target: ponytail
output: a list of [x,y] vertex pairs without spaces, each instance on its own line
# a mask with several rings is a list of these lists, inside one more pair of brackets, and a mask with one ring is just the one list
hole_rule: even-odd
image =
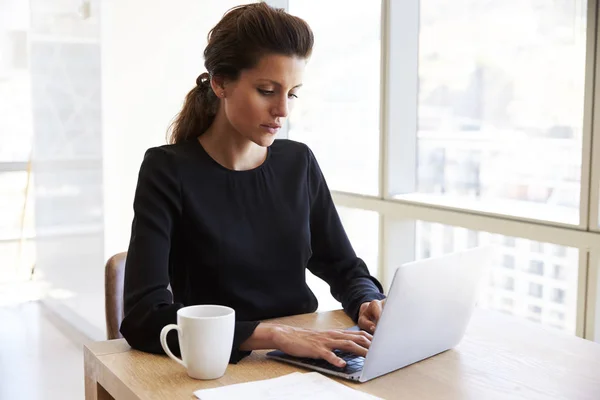
[[186,96],[184,104],[182,109],[169,128],[170,134],[168,141],[170,144],[174,144],[198,137],[207,130],[214,120],[216,113],[218,104],[218,100],[211,87],[209,74],[205,72],[196,79],[196,87],[191,90]]

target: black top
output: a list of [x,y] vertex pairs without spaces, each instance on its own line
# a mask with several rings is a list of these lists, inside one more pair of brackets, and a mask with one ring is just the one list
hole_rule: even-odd
[[[341,223],[324,178],[313,154],[305,144],[287,140],[277,140],[268,149],[266,161],[257,168],[246,171],[233,171],[222,166],[209,156],[197,139],[185,142],[148,149],[140,169],[134,203],[134,216],[125,272],[124,300],[125,316],[120,329],[125,338],[132,347],[148,352],[163,353],[158,336],[165,325],[176,322],[176,311],[183,306],[201,304],[217,304],[229,306],[235,310],[236,322],[231,362],[235,362],[250,353],[239,351],[240,344],[250,337],[260,320],[297,314],[315,312],[319,303],[305,282],[305,267],[330,285],[332,295],[340,302],[348,315],[356,321],[360,303],[384,297],[380,283],[370,275],[364,262],[356,256]],[[169,346],[178,353],[177,335],[169,335]]]

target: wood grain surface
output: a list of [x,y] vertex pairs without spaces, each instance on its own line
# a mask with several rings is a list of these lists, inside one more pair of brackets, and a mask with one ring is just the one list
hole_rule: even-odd
[[[577,337],[493,311],[476,310],[464,340],[454,349],[362,384],[339,379],[335,379],[353,388],[387,399],[446,399],[450,400],[483,399],[549,399],[600,400],[600,345]],[[102,399],[97,393],[98,384],[116,399],[130,400],[179,399],[193,399],[195,390],[276,377],[297,371],[310,371],[265,358],[266,351],[256,351],[236,365],[230,365],[222,378],[210,381],[199,381],[188,377],[184,368],[165,356],[149,354],[130,349],[123,339],[90,344],[85,349],[86,399]],[[345,328],[352,325],[352,321],[341,311],[301,315],[274,320],[283,324],[318,329]]]

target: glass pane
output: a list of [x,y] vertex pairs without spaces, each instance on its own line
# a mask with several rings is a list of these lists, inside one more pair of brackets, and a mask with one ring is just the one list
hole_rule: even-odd
[[13,172],[0,172],[0,240],[8,241],[31,235],[33,234],[34,226],[34,212],[35,208],[33,190],[34,184],[33,177],[25,171],[15,171]]
[[[36,260],[36,245],[34,240],[16,240],[12,241],[0,241],[0,285],[13,283],[19,281],[25,281],[29,279]],[[0,305],[2,302],[0,294]]]
[[0,283],[5,283],[28,279],[35,260],[35,242],[29,239],[34,235],[34,214],[35,208],[33,192],[33,178],[24,171],[16,171],[12,172],[0,172]]
[[100,163],[91,163],[77,168],[77,163],[64,163],[65,168],[56,168],[46,167],[44,171],[37,172],[36,177],[36,228],[43,233],[50,232],[76,232],[81,229],[85,230],[92,229],[101,229],[103,222],[102,172],[100,168]]
[[416,258],[420,259],[438,256],[450,252],[473,247],[473,241],[469,242],[469,237],[477,236],[478,245],[493,244],[498,246],[498,251],[486,278],[486,283],[479,302],[480,307],[494,309],[542,323],[575,334],[579,252],[578,249],[524,239],[474,231],[440,224],[418,221],[416,225]]
[[306,20],[314,31],[315,43],[312,56],[306,68],[303,87],[289,120],[289,138],[307,143],[314,152],[332,190],[378,195],[379,186],[378,171],[379,166],[380,30],[380,6],[378,2],[368,3],[356,0],[341,2],[313,0],[289,0],[289,12]]
[[[365,262],[372,276],[378,277],[379,237],[379,216],[376,212],[340,207],[338,207],[338,212],[342,221],[345,230],[357,255]],[[336,309],[340,309],[341,305],[331,296],[329,286],[323,281],[312,274],[307,269],[307,282],[317,298],[319,302],[319,311]]]
[[558,0],[554,1],[520,0],[497,1],[463,0],[454,1],[422,0],[420,4],[418,125],[417,151],[418,155],[416,192],[405,197],[421,201],[537,219],[579,224],[580,188],[586,35],[586,2],[582,0]]
[[30,154],[33,131],[32,115],[31,76],[29,66],[29,40],[28,35],[30,12],[28,1],[5,1],[0,3],[0,162],[21,161],[28,161]]

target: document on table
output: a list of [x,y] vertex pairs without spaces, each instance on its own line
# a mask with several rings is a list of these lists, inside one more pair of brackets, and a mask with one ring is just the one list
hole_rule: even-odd
[[220,400],[227,399],[262,400],[294,400],[298,399],[325,400],[340,398],[347,400],[382,400],[377,397],[351,388],[339,383],[316,372],[305,373],[296,372],[276,378],[231,385],[215,388],[195,391],[194,395],[201,400]]

